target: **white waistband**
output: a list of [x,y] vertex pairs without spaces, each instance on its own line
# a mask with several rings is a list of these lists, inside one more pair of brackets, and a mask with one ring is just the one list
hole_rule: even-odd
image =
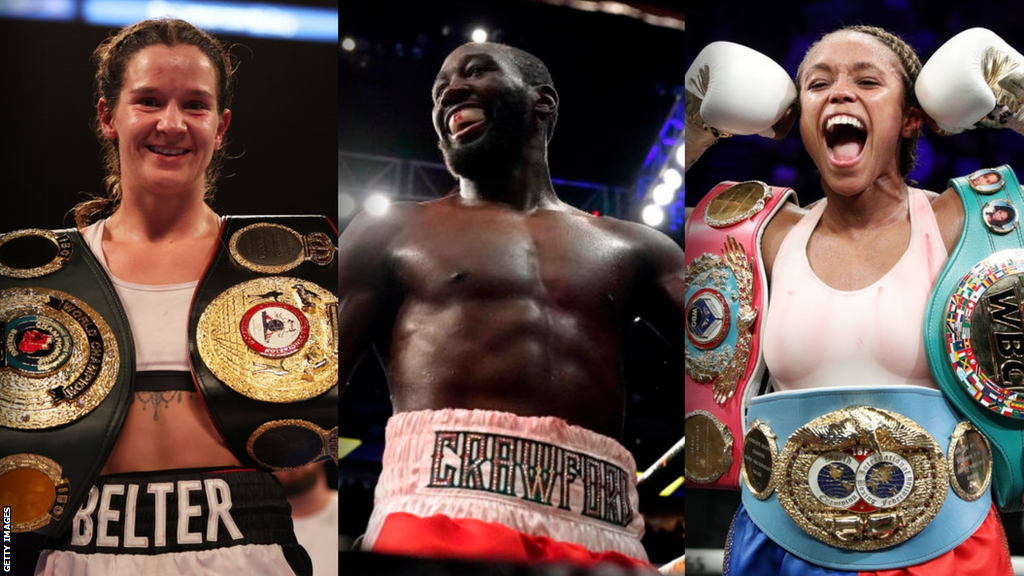
[[498,523],[527,534],[580,544],[593,551],[617,551],[635,558],[648,559],[640,541],[645,526],[639,512],[635,462],[631,454],[615,440],[553,417],[523,417],[508,413],[478,410],[449,409],[399,413],[388,421],[382,474],[376,488],[374,509],[364,542],[364,549],[372,548],[387,515],[400,511],[423,517],[439,515]]

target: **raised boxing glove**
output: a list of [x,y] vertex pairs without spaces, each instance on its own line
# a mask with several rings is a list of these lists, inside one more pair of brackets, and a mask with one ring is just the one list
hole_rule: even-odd
[[792,106],[796,98],[796,88],[784,69],[768,57],[754,50],[738,44],[720,41],[709,44],[699,53],[685,75],[685,99],[687,132],[686,169],[690,166],[708,146],[720,137],[755,134],[780,140],[788,132],[795,118]]
[[972,28],[956,35],[940,47],[922,68],[915,85],[916,94],[923,109],[939,128],[950,133],[956,133],[979,126],[985,127],[1010,128],[1024,135],[1024,57],[992,31],[982,28]]

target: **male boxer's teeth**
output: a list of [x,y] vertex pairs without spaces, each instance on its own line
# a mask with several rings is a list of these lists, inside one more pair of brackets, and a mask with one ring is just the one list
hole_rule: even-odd
[[482,108],[468,107],[459,110],[452,115],[449,120],[449,130],[451,134],[455,134],[466,125],[480,121],[484,119],[484,114]]

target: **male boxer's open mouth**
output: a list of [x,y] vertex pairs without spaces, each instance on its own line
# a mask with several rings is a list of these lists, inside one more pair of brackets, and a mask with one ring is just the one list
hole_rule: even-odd
[[183,155],[189,152],[189,150],[185,148],[173,147],[147,146],[146,148],[155,154],[172,157]]
[[838,114],[827,119],[824,130],[826,144],[832,164],[841,167],[851,166],[857,163],[864,151],[868,135],[863,123],[858,119],[852,116],[844,114]]
[[475,106],[468,106],[458,109],[449,115],[447,123],[448,129],[453,139],[458,140],[473,131],[478,127],[483,125],[486,119],[483,109]]

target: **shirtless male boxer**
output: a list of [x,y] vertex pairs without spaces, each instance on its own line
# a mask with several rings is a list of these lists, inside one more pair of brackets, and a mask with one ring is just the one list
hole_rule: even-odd
[[363,548],[380,552],[430,556],[456,556],[524,561],[563,560],[589,564],[604,560],[643,565],[648,557],[640,543],[643,528],[635,487],[635,461],[616,440],[622,435],[626,387],[623,374],[623,347],[628,324],[638,316],[648,319],[672,344],[683,342],[683,252],[668,237],[643,225],[590,215],[559,201],[551,183],[546,151],[558,113],[558,97],[544,63],[517,48],[491,43],[471,43],[455,49],[445,61],[432,88],[433,123],[448,168],[459,180],[459,193],[426,203],[397,203],[384,215],[359,214],[340,239],[340,375],[347,375],[373,345],[388,376],[395,416],[388,422],[383,468]]

